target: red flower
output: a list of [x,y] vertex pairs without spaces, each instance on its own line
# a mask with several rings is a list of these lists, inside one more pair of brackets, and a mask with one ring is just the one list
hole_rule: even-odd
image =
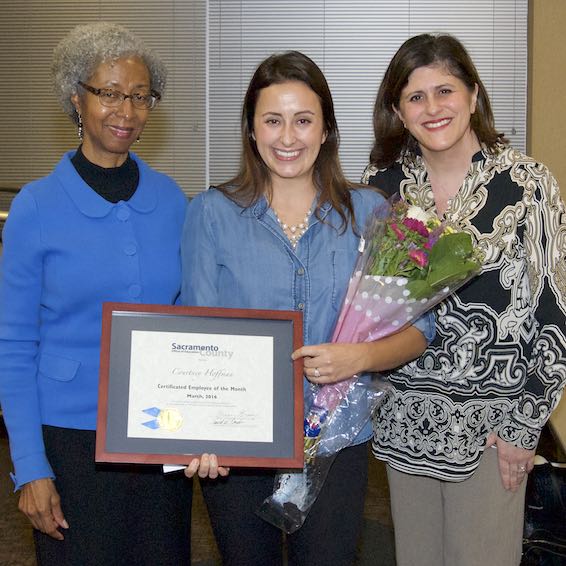
[[425,238],[428,238],[429,232],[427,228],[424,223],[419,220],[412,218],[404,218],[403,224],[410,230],[419,234]]
[[409,249],[408,254],[409,258],[417,265],[422,268],[426,266],[428,262],[428,255],[425,251],[417,249]]
[[405,235],[399,228],[396,223],[391,223],[390,226],[392,230],[396,235],[398,239],[398,240],[402,241],[404,240],[406,236]]

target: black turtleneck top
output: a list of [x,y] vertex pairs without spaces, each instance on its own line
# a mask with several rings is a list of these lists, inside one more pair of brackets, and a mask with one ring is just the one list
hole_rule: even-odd
[[73,165],[81,177],[92,189],[109,202],[116,203],[120,201],[128,201],[133,195],[137,188],[139,180],[139,170],[136,163],[129,154],[123,164],[117,167],[105,168],[97,165],[89,161],[84,155],[82,151],[82,146],[79,146],[75,154],[71,159]]

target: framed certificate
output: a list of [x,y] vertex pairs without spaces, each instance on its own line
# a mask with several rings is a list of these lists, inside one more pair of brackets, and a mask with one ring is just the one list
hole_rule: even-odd
[[217,454],[220,466],[303,468],[303,361],[291,361],[291,353],[302,345],[302,314],[298,312],[130,304],[126,303],[104,303],[96,450],[96,461],[185,464],[204,452]]

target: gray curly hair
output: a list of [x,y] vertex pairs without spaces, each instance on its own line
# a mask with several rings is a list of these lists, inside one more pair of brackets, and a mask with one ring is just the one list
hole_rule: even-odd
[[166,83],[167,70],[160,58],[129,30],[118,24],[107,22],[97,22],[76,27],[54,48],[52,64],[52,75],[55,93],[63,109],[76,124],[78,120],[75,108],[71,101],[71,96],[77,93],[78,81],[87,82],[99,64],[132,55],[140,57],[147,67],[150,75],[150,88],[162,94]]

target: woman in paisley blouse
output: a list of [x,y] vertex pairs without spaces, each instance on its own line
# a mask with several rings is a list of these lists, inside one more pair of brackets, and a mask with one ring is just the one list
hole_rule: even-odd
[[559,401],[566,377],[566,271],[565,267],[566,213],[556,180],[546,167],[507,145],[507,140],[495,130],[489,99],[471,59],[460,42],[451,36],[422,34],[407,40],[393,57],[378,92],[374,110],[375,142],[363,180],[391,194],[400,191],[401,197],[436,213],[450,225],[469,233],[485,256],[483,272],[437,309],[437,337],[421,357],[389,375],[393,390],[374,418],[374,455],[387,463],[399,566],[516,565],[520,563],[526,475],[531,471],[540,431]]

